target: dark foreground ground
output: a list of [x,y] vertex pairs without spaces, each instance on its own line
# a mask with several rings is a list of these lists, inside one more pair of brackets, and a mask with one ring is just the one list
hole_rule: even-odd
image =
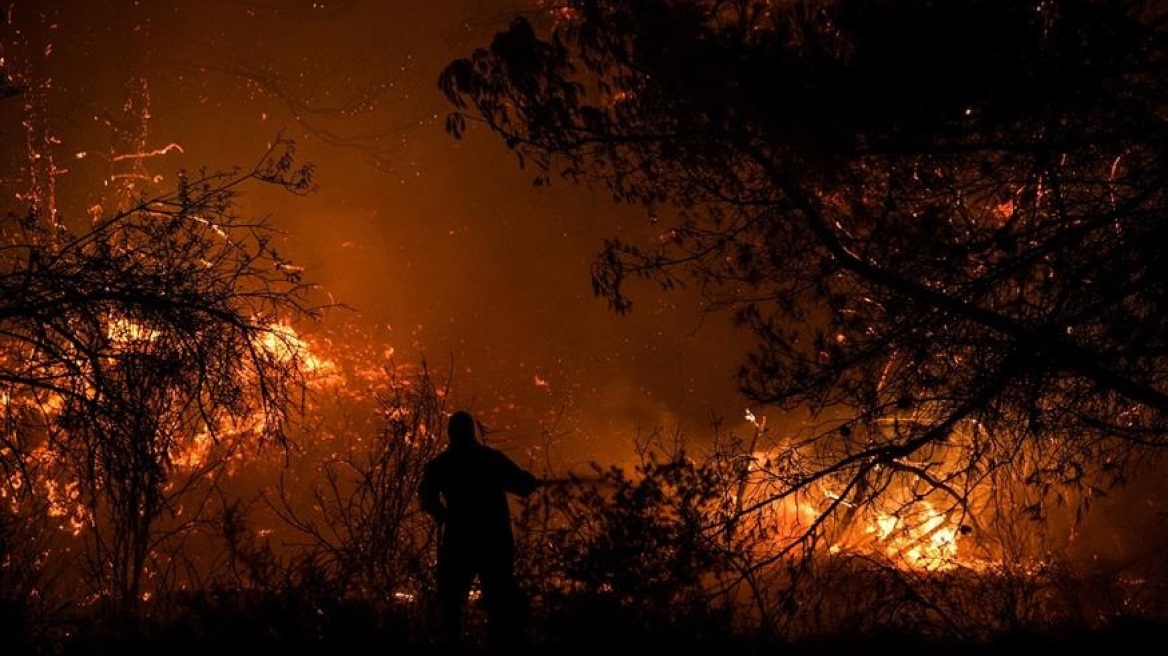
[[[1121,621],[1104,630],[1077,630],[1072,627],[1057,633],[1020,633],[1000,636],[989,641],[927,640],[905,635],[825,636],[816,640],[781,642],[740,637],[701,641],[686,640],[668,636],[611,635],[600,625],[591,635],[562,640],[538,640],[525,652],[506,652],[518,656],[607,656],[673,654],[695,654],[715,656],[829,656],[894,654],[898,656],[986,656],[1007,653],[1041,654],[1062,652],[1115,654],[1160,652],[1168,641],[1168,624],[1143,621]],[[435,645],[406,644],[383,636],[359,635],[285,639],[279,637],[233,636],[195,631],[133,640],[117,639],[95,639],[74,635],[62,645],[23,645],[6,649],[0,642],[0,656],[36,656],[52,654],[62,656],[247,656],[315,654],[334,655],[377,654],[387,656],[493,656],[492,652],[479,644],[456,650]]]

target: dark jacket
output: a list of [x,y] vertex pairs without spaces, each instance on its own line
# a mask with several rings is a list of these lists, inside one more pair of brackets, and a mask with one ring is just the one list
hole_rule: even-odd
[[422,508],[443,526],[443,542],[465,540],[485,547],[489,545],[510,546],[513,542],[507,493],[528,497],[539,485],[539,480],[531,473],[519,466],[500,451],[477,442],[469,444],[452,445],[425,465],[419,492]]

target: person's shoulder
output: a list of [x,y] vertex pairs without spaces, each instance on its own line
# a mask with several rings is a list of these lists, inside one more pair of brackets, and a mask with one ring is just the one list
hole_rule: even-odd
[[485,456],[499,460],[510,460],[510,458],[503,450],[486,444],[481,444],[480,446]]

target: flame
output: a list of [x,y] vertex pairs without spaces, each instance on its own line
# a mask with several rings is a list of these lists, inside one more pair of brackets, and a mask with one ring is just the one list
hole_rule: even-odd
[[[853,553],[881,556],[894,566],[903,570],[944,571],[959,567],[983,570],[990,564],[984,560],[960,553],[960,538],[969,533],[961,518],[949,510],[939,510],[934,500],[905,489],[892,488],[875,501],[877,505],[858,506],[831,489],[827,481],[794,493],[785,488],[783,473],[788,467],[801,468],[799,461],[804,457],[798,448],[777,448],[741,454],[748,464],[739,492],[726,499],[731,507],[758,509],[761,523],[773,536],[776,544],[792,538],[797,539],[807,527],[820,523],[827,503],[839,509],[840,529],[827,552],[832,554]],[[747,408],[743,417],[756,432],[766,431],[766,419]]]
[[766,416],[758,417],[749,407],[745,411],[744,419],[754,427],[756,431],[763,432],[766,430]]
[[159,331],[150,328],[140,323],[124,317],[115,317],[107,320],[105,328],[106,337],[116,344],[127,345],[135,343],[156,341],[160,335]]
[[179,449],[177,453],[171,455],[172,464],[181,469],[192,470],[207,462],[211,454],[211,450],[215,443],[209,432],[203,431],[198,434],[187,444]]
[[315,353],[307,340],[301,337],[293,327],[282,323],[274,323],[269,325],[258,340],[259,346],[279,361],[285,363],[298,365],[305,374],[313,374],[315,378],[327,377],[337,372],[338,367],[334,361],[320,356]]
[[874,536],[879,545],[883,547],[884,554],[897,563],[912,569],[932,571],[942,571],[955,568],[958,564],[958,542],[960,527],[954,526],[946,515],[937,511],[929,501],[922,501],[897,514],[881,514],[864,530]]

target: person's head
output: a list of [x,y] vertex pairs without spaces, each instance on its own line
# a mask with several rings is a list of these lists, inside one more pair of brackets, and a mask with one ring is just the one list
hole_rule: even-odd
[[457,411],[450,416],[448,423],[448,438],[452,446],[464,446],[476,443],[476,424],[471,414],[465,411]]

